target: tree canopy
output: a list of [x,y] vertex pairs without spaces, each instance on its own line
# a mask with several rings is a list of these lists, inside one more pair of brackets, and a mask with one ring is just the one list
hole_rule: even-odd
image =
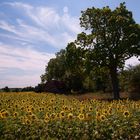
[[132,13],[126,9],[125,3],[121,3],[115,10],[111,10],[108,6],[101,9],[93,7],[92,8],[88,8],[86,11],[82,11],[82,15],[80,19],[81,28],[82,27],[86,29],[84,30],[88,30],[91,32],[88,34],[84,33],[84,32],[78,35],[77,40],[77,45],[88,50],[86,54],[91,55],[90,60],[90,61],[94,62],[94,64],[100,67],[105,67],[109,69],[109,73],[111,77],[114,95],[114,98],[117,99],[119,98],[119,83],[117,73],[118,73],[118,69],[124,66],[125,61],[133,56],[137,56],[140,55],[140,25],[136,24],[133,18]]
[[84,83],[89,78],[93,83],[94,79],[98,79],[103,83],[107,82],[106,79],[111,79],[114,96],[115,100],[119,98],[119,87],[118,70],[124,67],[125,61],[133,56],[140,56],[140,25],[135,22],[131,11],[127,10],[125,3],[120,3],[120,5],[113,10],[106,6],[101,9],[93,7],[92,8],[88,8],[84,11],[81,12],[82,14],[80,18],[80,25],[86,30],[78,35],[76,41],[69,43],[65,50],[61,51],[57,54],[55,59],[51,59],[46,68],[46,73],[41,77],[48,80],[54,78],[54,79],[66,81],[69,85],[78,85],[78,89],[83,87]]

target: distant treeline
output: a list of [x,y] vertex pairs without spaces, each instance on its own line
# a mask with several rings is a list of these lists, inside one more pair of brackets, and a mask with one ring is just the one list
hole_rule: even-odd
[[[40,93],[41,92],[47,92],[58,93],[62,93],[66,94],[74,92],[74,89],[72,92],[71,90],[70,86],[69,88],[66,82],[57,80],[51,80],[43,83],[41,83],[34,87],[30,86],[22,88],[10,88],[7,86],[1,89],[0,90],[2,92],[30,92],[32,91]],[[121,92],[131,92],[140,93],[140,64],[135,66],[130,66],[126,69],[119,72],[119,77],[120,83],[119,87]],[[107,78],[107,74],[106,73],[106,78],[104,82],[104,78],[101,76],[105,76],[103,75],[99,75],[95,74],[97,75],[92,75],[94,76],[89,78],[91,78],[90,81],[89,80],[86,87],[86,84],[84,88],[84,85],[81,89],[83,90],[75,89],[78,93],[90,91],[93,92],[101,91],[106,92],[111,92],[112,88],[111,87],[111,82],[109,76]],[[78,82],[85,82],[85,85],[86,83],[87,82],[83,80]],[[85,88],[88,87],[91,87],[89,88]],[[77,82],[76,80],[75,82]]]
[[5,87],[0,89],[1,92],[22,92],[35,91],[35,87],[29,86],[30,87],[18,88],[10,88],[7,86]]
[[65,83],[60,81],[54,80],[44,83],[41,83],[34,87],[30,86],[22,88],[10,88],[7,86],[1,89],[0,88],[0,92],[35,92],[39,93],[44,92],[61,93],[65,93],[64,94],[68,93],[69,90],[67,89]]

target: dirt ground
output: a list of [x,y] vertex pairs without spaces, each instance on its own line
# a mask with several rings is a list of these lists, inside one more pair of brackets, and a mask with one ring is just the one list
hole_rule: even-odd
[[[74,97],[80,100],[81,101],[82,100],[91,99],[106,100],[112,100],[113,98],[113,94],[111,93],[104,93],[99,92],[95,93],[87,93],[76,95],[70,95],[68,96]],[[130,98],[130,97],[129,93],[123,92],[122,93],[121,91],[120,96],[122,99]]]

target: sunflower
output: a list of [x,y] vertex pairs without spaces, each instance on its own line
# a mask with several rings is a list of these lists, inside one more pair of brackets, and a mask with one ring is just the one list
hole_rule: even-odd
[[63,107],[64,111],[68,111],[68,107],[66,106]]
[[80,104],[83,105],[84,105],[84,101],[81,101]]
[[25,109],[28,111],[26,112],[31,112],[31,109],[29,108]]
[[56,111],[57,109],[57,107],[52,108]]
[[86,113],[86,115],[85,115],[87,120],[90,120],[92,117],[91,113]]
[[58,113],[57,112],[56,116],[59,120],[60,117],[60,114]]
[[31,123],[31,121],[30,120],[26,118],[24,121],[25,124],[30,125]]
[[61,118],[65,118],[65,112],[63,111],[62,110],[59,114],[60,119]]
[[72,119],[73,118],[73,114],[71,113],[70,113],[67,115],[68,119]]
[[9,109],[12,107],[9,105],[8,108]]
[[100,118],[101,121],[104,121],[106,119],[105,115],[101,115]]
[[14,112],[13,115],[14,119],[15,118],[18,116],[18,112]]
[[45,117],[44,120],[45,123],[48,123],[50,119],[47,117]]
[[32,115],[32,111],[28,111],[27,113],[28,115]]
[[32,121],[38,120],[37,119],[36,115],[32,114],[30,117]]
[[93,107],[91,105],[89,108],[89,111],[93,111]]
[[124,117],[129,117],[130,116],[130,112],[128,111],[124,111],[123,113]]
[[105,109],[102,111],[104,115],[108,115],[108,111],[109,110]]
[[91,99],[90,101],[91,103],[95,103],[97,101],[95,99]]
[[0,118],[2,118],[2,113],[0,111]]
[[80,110],[81,114],[83,112],[85,112],[85,108],[82,106],[81,108],[80,106]]
[[39,112],[43,111],[42,110],[41,106],[39,109]]
[[35,110],[32,106],[31,109],[33,112]]
[[62,99],[62,103],[66,102],[64,101],[66,100]]
[[53,110],[52,109],[52,107],[50,106],[46,109],[49,111]]
[[54,113],[53,112],[50,116],[53,121],[56,117],[56,114]]
[[24,120],[24,116],[20,116],[19,119],[22,123]]
[[42,100],[42,104],[45,104],[44,100],[43,102]]
[[73,111],[73,108],[71,107],[69,107],[69,111]]
[[110,108],[107,110],[107,114],[110,115],[112,114],[112,108]]
[[136,103],[135,106],[136,108],[140,108],[140,105]]
[[116,107],[117,111],[121,111],[121,107],[119,106]]
[[51,98],[50,103],[53,103],[54,101],[54,99],[52,99]]
[[100,112],[96,112],[96,116],[101,116],[101,113]]
[[5,111],[1,113],[1,118],[7,118],[9,115],[10,114],[6,111]]
[[101,113],[100,112],[96,112],[96,119],[99,120],[101,115]]
[[24,107],[19,108],[23,111],[24,109]]
[[72,102],[75,103],[76,101],[76,99],[72,99]]
[[26,108],[29,108],[29,105],[27,105]]
[[44,111],[44,107],[42,107],[42,111]]
[[1,113],[6,111],[7,110],[3,109],[0,111]]
[[22,103],[26,102],[24,101],[26,100],[22,100]]
[[85,118],[84,114],[80,113],[77,117],[79,118],[77,119],[84,120]]
[[49,118],[49,114],[47,112],[45,116],[45,117]]

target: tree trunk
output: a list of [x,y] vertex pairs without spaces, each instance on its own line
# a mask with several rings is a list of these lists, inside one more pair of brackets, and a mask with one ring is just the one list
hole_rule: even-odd
[[120,100],[119,89],[119,83],[117,71],[117,67],[112,67],[111,69],[110,67],[110,72],[112,84],[113,89],[114,99],[118,100],[119,98]]

